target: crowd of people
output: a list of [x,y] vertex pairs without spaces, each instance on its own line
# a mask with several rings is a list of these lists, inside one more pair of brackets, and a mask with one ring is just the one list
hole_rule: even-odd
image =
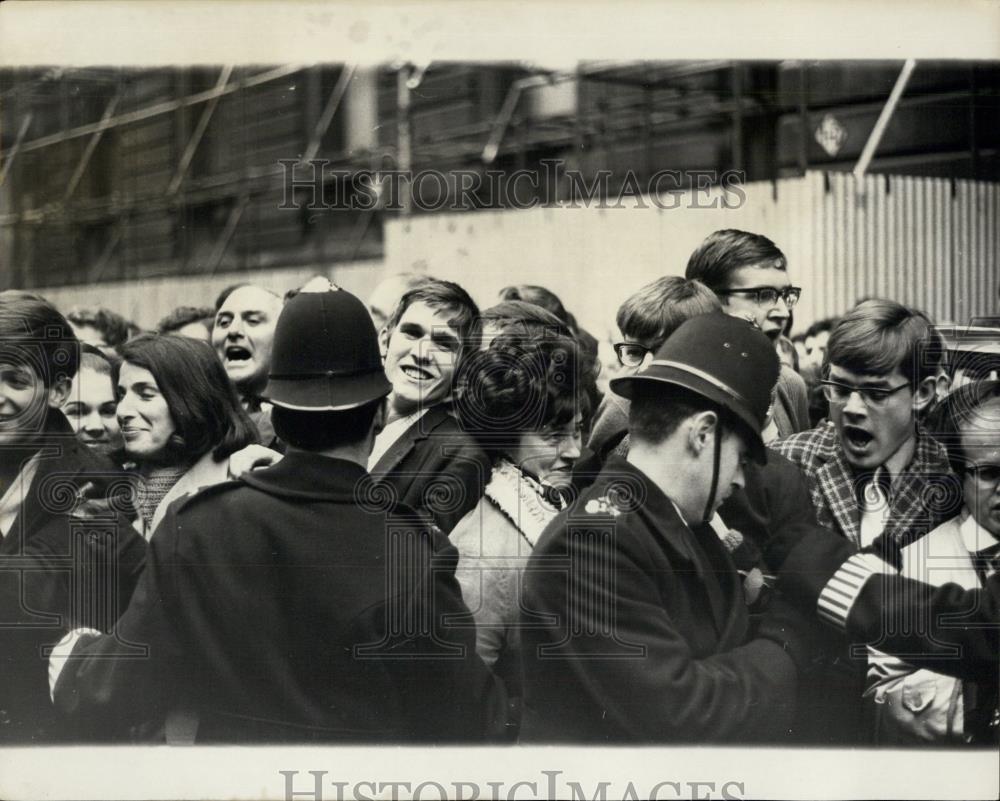
[[997,745],[1000,656],[1000,380],[989,362],[953,381],[944,341],[927,315],[888,298],[866,298],[840,317],[794,333],[793,309],[802,294],[778,245],[760,234],[725,229],[709,235],[690,257],[684,276],[666,275],[638,290],[618,308],[613,363],[548,287],[511,286],[483,311],[461,285],[423,275],[393,275],[371,290],[367,303],[320,277],[282,296],[252,283],[227,288],[212,308],[180,307],[147,333],[109,310],[59,310],[36,293],[0,292],[0,661],[0,741],[9,744],[68,742],[741,743],[800,745]]

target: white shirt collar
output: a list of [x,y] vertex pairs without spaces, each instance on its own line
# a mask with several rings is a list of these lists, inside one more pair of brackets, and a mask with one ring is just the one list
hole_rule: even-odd
[[373,445],[373,449],[368,461],[368,469],[372,470],[382,457],[408,429],[428,411],[430,407],[422,406],[415,412],[407,416],[399,418],[388,424],[382,430],[375,438]]
[[21,510],[23,500],[29,489],[37,471],[40,458],[40,453],[35,453],[24,465],[14,480],[0,499],[0,535],[7,536]]

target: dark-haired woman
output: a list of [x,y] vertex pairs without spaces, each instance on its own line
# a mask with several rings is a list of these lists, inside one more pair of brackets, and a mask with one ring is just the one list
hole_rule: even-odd
[[582,420],[589,408],[582,371],[587,363],[574,339],[542,333],[533,339],[501,333],[486,349],[469,357],[459,377],[458,413],[467,431],[474,432],[492,458],[492,471],[482,499],[458,524],[449,537],[461,556],[456,574],[477,626],[476,651],[505,683],[512,707],[507,722],[507,737],[517,736],[520,682],[516,651],[521,577],[531,551],[546,526],[562,509],[571,489],[571,471],[581,452]]
[[118,397],[117,416],[124,444],[124,459],[135,486],[136,506],[136,527],[148,541],[171,501],[230,478],[229,456],[257,441],[257,431],[239,401],[236,392],[214,350],[207,343],[175,335],[144,334],[120,346],[122,361],[114,373]]

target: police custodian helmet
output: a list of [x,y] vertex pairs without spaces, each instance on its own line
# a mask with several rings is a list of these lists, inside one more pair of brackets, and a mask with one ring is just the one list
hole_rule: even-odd
[[354,408],[386,396],[392,389],[384,371],[374,325],[363,303],[352,294],[326,281],[319,284],[311,282],[285,304],[276,325],[269,378],[263,397],[276,406],[303,411],[339,411]]
[[678,386],[701,395],[730,413],[746,432],[755,461],[766,463],[766,452],[761,435],[771,401],[772,391],[778,379],[780,364],[773,342],[749,321],[719,312],[713,312],[691,318],[673,332],[655,354],[653,361],[640,373],[611,380],[610,387],[616,394],[631,399],[637,384],[666,384]]

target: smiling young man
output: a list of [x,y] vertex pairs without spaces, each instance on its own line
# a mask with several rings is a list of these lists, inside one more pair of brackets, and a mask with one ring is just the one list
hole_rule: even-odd
[[[117,466],[82,444],[58,408],[67,400],[79,360],[79,344],[67,320],[43,298],[25,292],[0,292],[0,675],[0,743],[25,744],[61,740],[67,733],[55,718],[47,692],[45,648],[57,642],[67,627],[80,624],[106,629],[128,601],[144,556],[144,543],[126,519],[109,504],[104,492],[122,476]],[[84,515],[83,507],[100,508],[100,518]]]
[[392,385],[386,425],[376,438],[368,466],[374,478],[392,487],[399,501],[425,513],[447,534],[479,501],[490,473],[490,460],[478,443],[463,430],[451,410],[452,381],[461,359],[476,348],[478,308],[465,290],[453,282],[429,279],[404,294],[380,335],[386,373]]
[[[792,310],[799,298],[802,289],[791,284],[787,269],[787,259],[775,243],[763,235],[732,229],[713,232],[695,250],[690,257],[685,272],[686,278],[699,280],[718,295],[727,312],[753,320],[764,334],[775,343],[784,330]],[[783,437],[806,430],[809,426],[807,389],[804,380],[793,370],[783,365],[779,374],[772,411],[772,420],[779,436]]]
[[236,387],[242,402],[260,432],[262,445],[272,445],[275,439],[267,405],[263,407],[260,395],[267,383],[275,328],[282,306],[282,299],[265,288],[248,284],[235,287],[224,298],[216,313],[211,342],[223,363],[229,377]]

